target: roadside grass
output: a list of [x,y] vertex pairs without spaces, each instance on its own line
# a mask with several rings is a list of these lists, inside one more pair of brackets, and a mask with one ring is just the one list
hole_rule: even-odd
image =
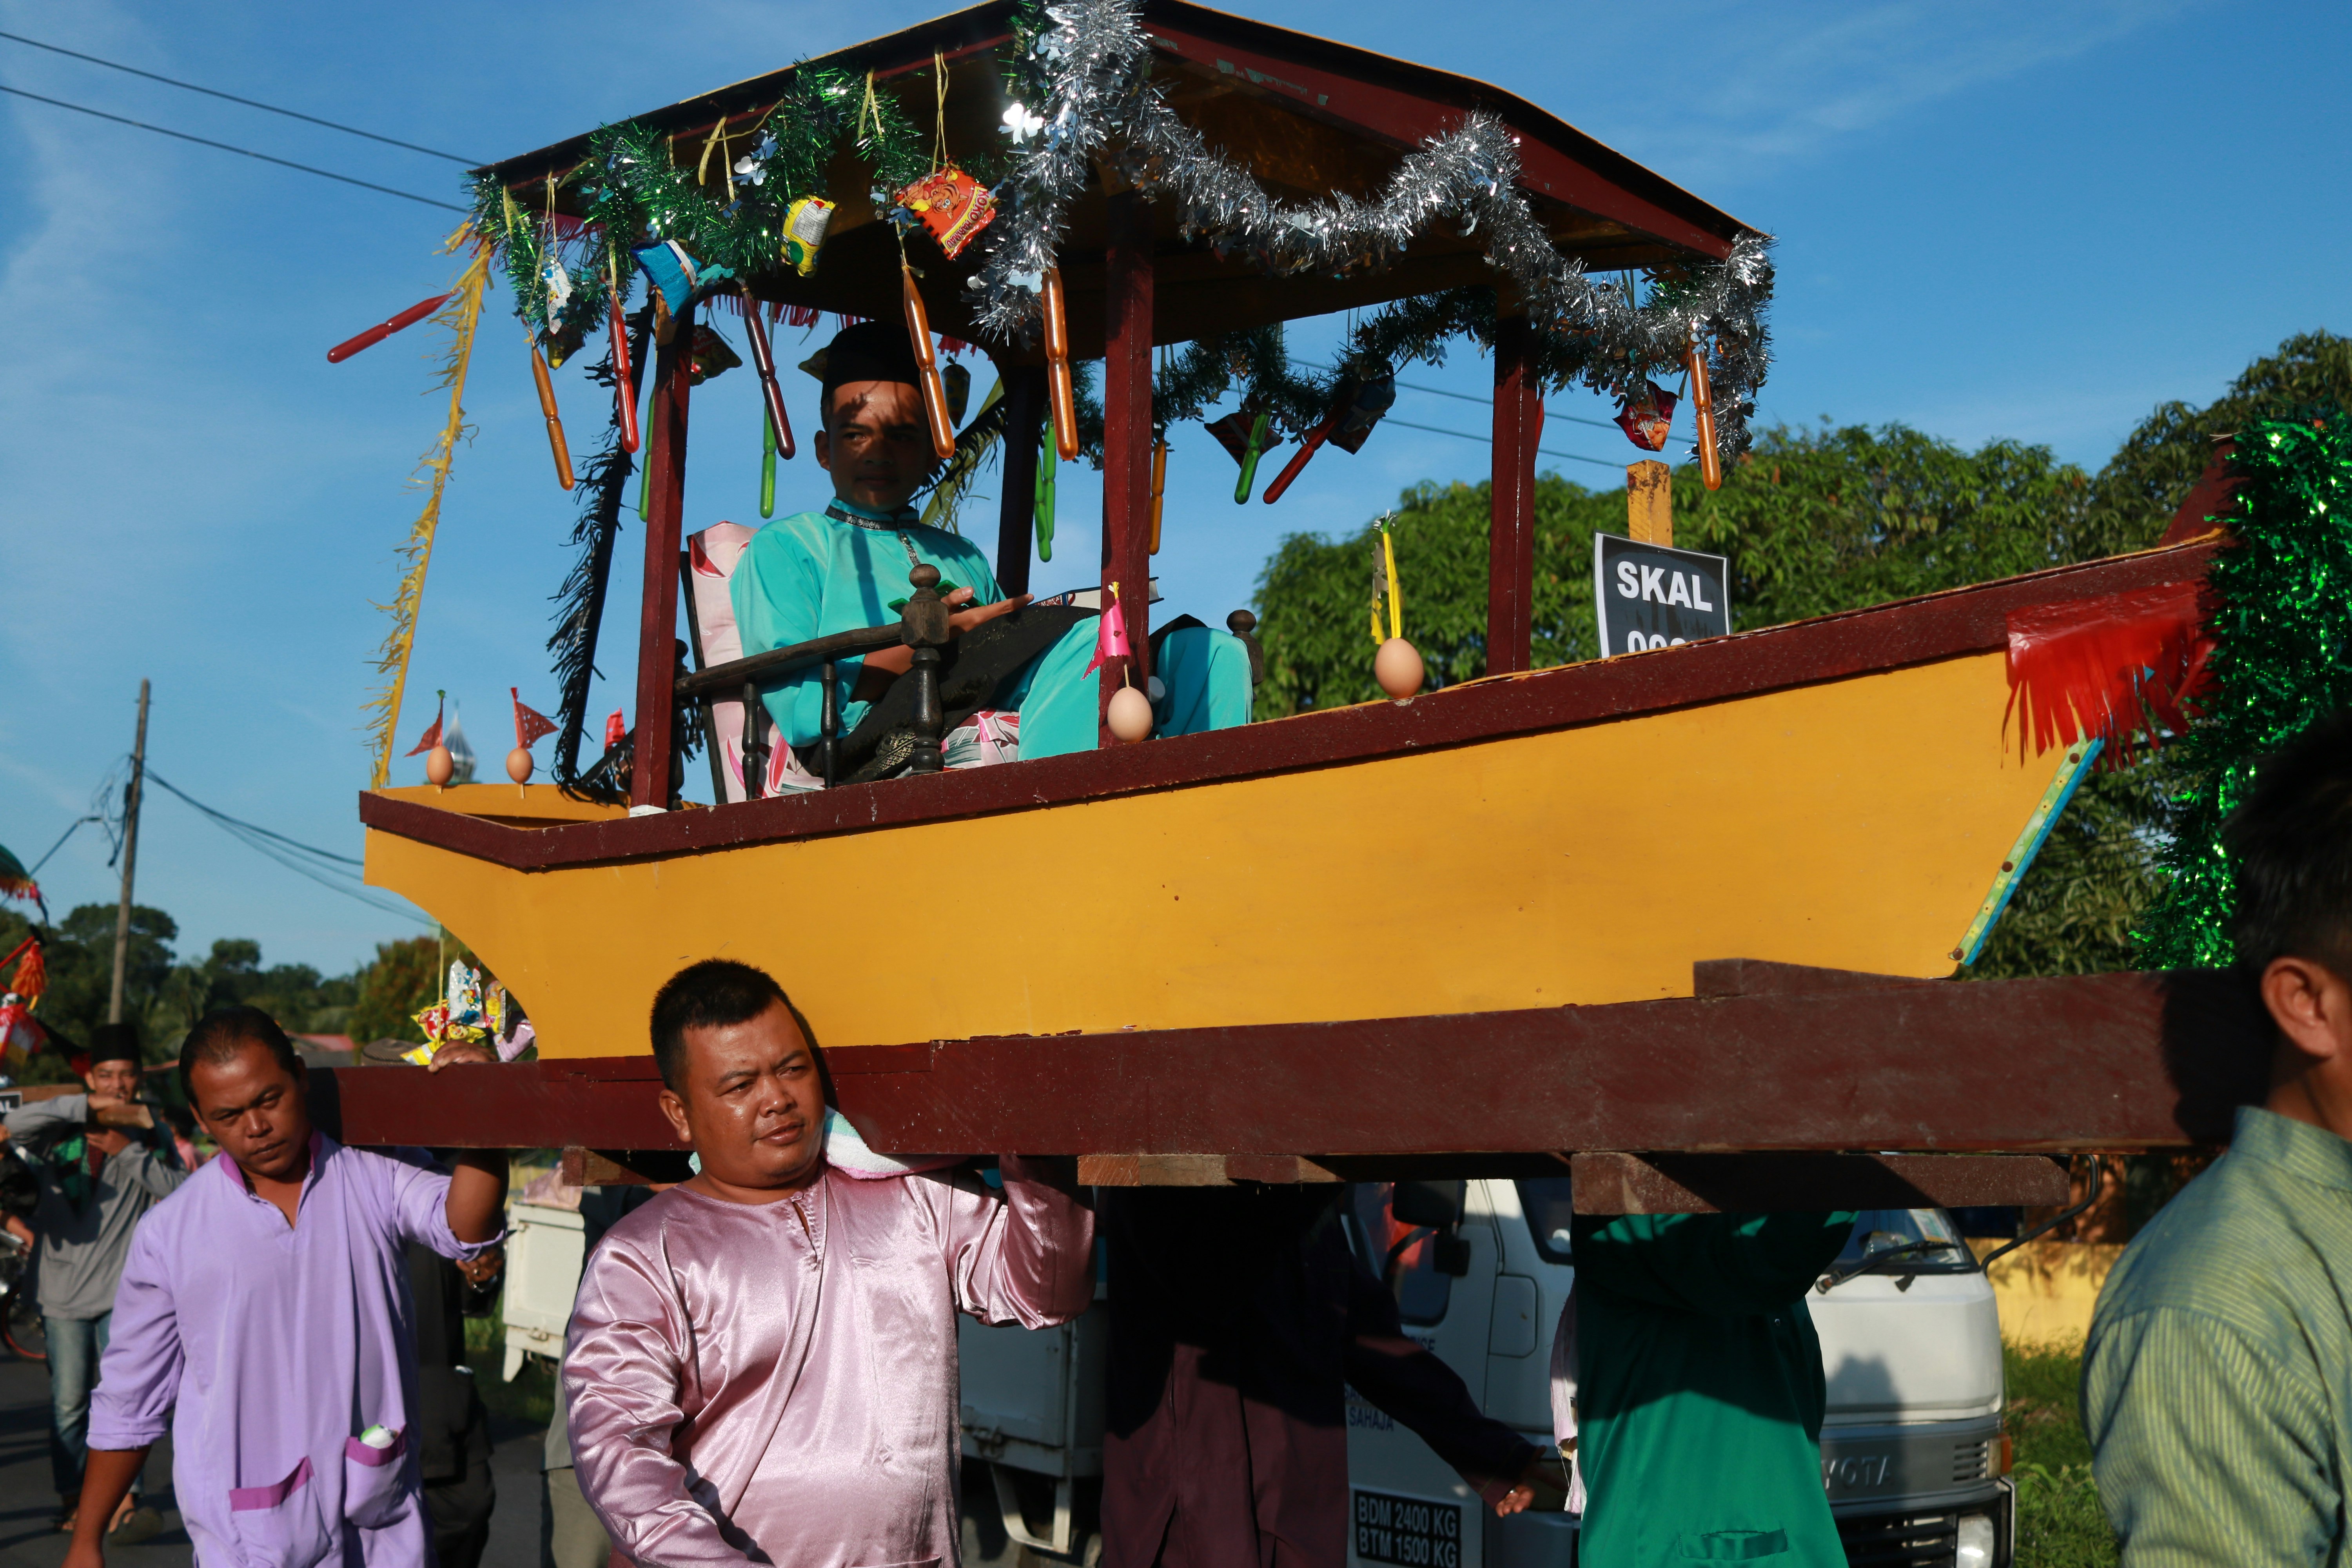
[[2102,1509],[2091,1470],[2091,1451],[2080,1422],[2081,1344],[2022,1346],[2003,1342],[2007,1397],[2005,1426],[2014,1444],[2014,1478],[2018,1511],[2016,1568],[2111,1568],[2119,1562],[2119,1546]]

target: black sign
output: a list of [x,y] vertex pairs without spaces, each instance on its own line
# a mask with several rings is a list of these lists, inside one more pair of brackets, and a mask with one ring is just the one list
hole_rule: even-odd
[[1601,656],[1604,658],[1729,634],[1731,627],[1727,592],[1727,561],[1721,556],[1641,542],[1616,535],[1597,532],[1594,538],[1595,602]]
[[1355,1555],[1363,1562],[1410,1565],[1413,1568],[1459,1568],[1462,1558],[1462,1509],[1456,1504],[1359,1489],[1353,1492]]

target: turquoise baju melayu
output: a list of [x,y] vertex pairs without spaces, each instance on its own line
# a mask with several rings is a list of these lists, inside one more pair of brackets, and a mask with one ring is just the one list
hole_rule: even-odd
[[[1005,598],[984,555],[968,539],[915,521],[912,508],[887,515],[837,499],[826,509],[777,519],[754,533],[730,579],[730,595],[746,656],[897,619],[894,605],[912,594],[908,574],[919,560],[940,572],[940,593],[969,586],[978,605]],[[1021,712],[1020,757],[1027,759],[1096,749],[1097,739],[1098,677],[1087,672],[1098,632],[1091,617],[1072,627],[1028,665],[999,705]],[[1247,722],[1251,700],[1246,649],[1230,635],[1193,626],[1171,633],[1159,647],[1162,699],[1155,707],[1157,734],[1178,734]],[[813,747],[821,737],[822,671],[814,668],[782,678],[764,691],[763,701],[789,744]],[[840,733],[855,731],[870,705],[851,700],[864,664],[846,658],[835,666]]]

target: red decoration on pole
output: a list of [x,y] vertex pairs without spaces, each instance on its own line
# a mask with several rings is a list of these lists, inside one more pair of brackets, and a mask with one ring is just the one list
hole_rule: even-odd
[[447,293],[420,301],[385,321],[338,344],[328,352],[327,358],[330,363],[339,363],[429,315],[452,296]]
[[2086,737],[2108,741],[2099,764],[2111,769],[2129,762],[2134,737],[2145,731],[2154,744],[2158,727],[2177,732],[2185,727],[2210,680],[2208,660],[2216,643],[2209,628],[2201,584],[2181,583],[2019,610],[2007,616],[2010,710],[2019,720],[2021,758],[2029,727],[2035,753]]
[[609,317],[612,359],[614,371],[614,392],[623,450],[634,454],[640,448],[640,435],[627,331],[617,294],[611,297]]

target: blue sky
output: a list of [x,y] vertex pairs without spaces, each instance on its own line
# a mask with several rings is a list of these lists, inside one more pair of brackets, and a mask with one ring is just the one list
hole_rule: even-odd
[[[1505,85],[1779,238],[1778,365],[1762,398],[1766,420],[1904,421],[1964,444],[2017,437],[2092,467],[2159,400],[2204,401],[2289,332],[2347,326],[2347,184],[2340,82],[2352,59],[2352,9],[2132,0],[2065,4],[1492,4],[1455,10],[1472,25],[1432,30],[1423,4],[1285,2],[1254,15]],[[49,847],[128,749],[139,679],[155,682],[150,754],[157,772],[216,807],[344,854],[360,852],[354,800],[369,769],[359,728],[399,543],[417,506],[404,481],[439,426],[422,330],[331,367],[324,348],[447,284],[436,247],[454,216],[22,100],[0,98],[0,280],[13,309],[0,348],[0,840],[28,860]],[[609,4],[0,4],[1,28],[475,158],[493,159],[922,18],[926,4],[709,3],[681,12]],[[458,455],[420,627],[402,745],[428,720],[435,688],[456,696],[488,768],[506,748],[506,688],[553,709],[544,640],[574,508],[553,485],[520,335],[504,292],[493,293],[466,405],[478,433]],[[1176,436],[1161,574],[1171,605],[1221,623],[1283,532],[1353,529],[1417,479],[1476,478],[1487,460],[1481,444],[1387,426],[1355,458],[1327,452],[1278,507],[1233,506],[1231,463],[1193,426]],[[345,971],[385,938],[424,929],[295,878],[160,795],[142,831],[140,899],[173,913],[191,955],[223,935],[257,937],[266,958]],[[457,167],[0,41],[0,82],[454,201]],[[697,393],[688,524],[756,520],[757,390],[747,373]],[[114,896],[103,843],[86,828],[42,872],[53,911]],[[1547,433],[1567,477],[1606,485],[1630,452],[1612,433],[1560,423]],[[618,571],[604,668],[628,678],[635,560]],[[1486,416],[1468,404],[1407,392],[1398,416],[1476,432]],[[575,375],[558,378],[576,449],[594,444],[594,401]],[[1468,349],[1410,381],[1476,393],[1486,367]],[[1083,542],[1099,503],[1076,481],[1063,488],[1063,539]],[[781,470],[785,508],[824,489],[805,459]],[[1580,394],[1551,406],[1590,417],[1606,411]],[[1293,345],[1312,353],[1330,332],[1306,327]]]

